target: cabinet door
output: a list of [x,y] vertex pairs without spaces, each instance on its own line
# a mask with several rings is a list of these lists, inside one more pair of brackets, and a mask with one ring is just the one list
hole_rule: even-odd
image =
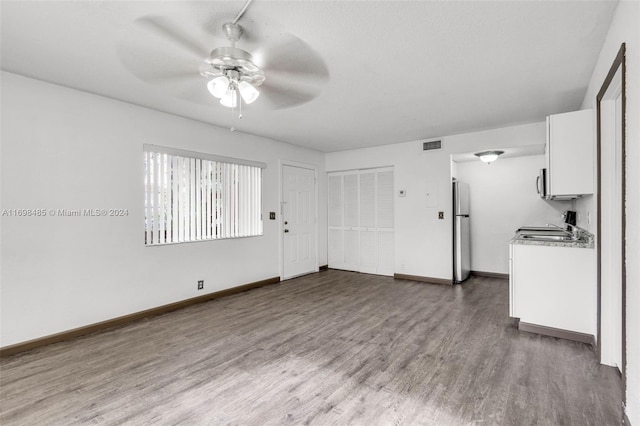
[[594,335],[596,330],[595,315],[596,294],[595,277],[595,249],[513,244],[512,260],[513,264],[513,292],[515,312],[513,316],[520,318],[522,322]]
[[515,297],[514,290],[515,279],[513,263],[513,256],[514,244],[509,244],[509,313],[510,317],[515,318],[519,318],[519,315],[517,313],[517,308],[515,302]]
[[547,171],[549,186],[549,192],[551,196],[564,196],[593,194],[594,166],[593,110],[584,110],[563,114],[559,114],[548,117]]

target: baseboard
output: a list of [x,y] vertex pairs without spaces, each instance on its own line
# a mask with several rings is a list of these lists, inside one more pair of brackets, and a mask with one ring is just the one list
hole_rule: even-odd
[[394,279],[408,280],[415,281],[423,282],[432,284],[447,285],[451,286],[453,284],[451,280],[421,276],[404,274],[398,274],[394,274]]
[[488,272],[478,271],[472,271],[470,272],[472,276],[483,277],[491,278],[504,279],[509,279],[509,274],[501,273]]
[[327,265],[323,265],[319,267],[319,271],[325,271],[329,269],[328,264]]
[[565,330],[555,328],[532,324],[520,321],[517,328],[521,331],[529,332],[538,334],[570,340],[588,344],[595,345],[595,340],[593,335]]
[[281,282],[279,277],[274,277],[239,286],[169,304],[123,316],[62,332],[16,344],[0,348],[0,357],[4,357],[62,341],[73,339],[81,336],[127,324],[138,320],[163,314],[190,306],[260,287]]

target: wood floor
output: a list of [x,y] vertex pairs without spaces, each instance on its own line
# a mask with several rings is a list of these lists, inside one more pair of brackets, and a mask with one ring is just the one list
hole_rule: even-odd
[[440,286],[363,274],[330,270],[210,302],[79,339],[52,345],[1,360],[1,425],[133,424],[248,425],[312,424],[317,425],[620,425],[620,379],[613,368],[598,365],[589,345],[518,332],[508,314],[508,285],[505,280],[475,277],[459,286]]

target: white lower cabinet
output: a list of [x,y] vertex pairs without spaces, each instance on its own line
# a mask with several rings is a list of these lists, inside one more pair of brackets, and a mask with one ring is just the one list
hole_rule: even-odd
[[591,248],[515,244],[511,243],[510,248],[510,316],[516,318],[525,323],[596,336],[596,273],[595,250]]

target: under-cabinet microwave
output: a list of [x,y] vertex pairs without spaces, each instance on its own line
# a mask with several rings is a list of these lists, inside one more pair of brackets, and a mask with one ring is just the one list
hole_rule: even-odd
[[537,177],[536,182],[536,186],[537,192],[540,196],[541,198],[546,199],[548,198],[547,192],[546,188],[547,188],[546,182],[547,178],[547,170],[548,169],[544,168],[539,170],[539,174]]

